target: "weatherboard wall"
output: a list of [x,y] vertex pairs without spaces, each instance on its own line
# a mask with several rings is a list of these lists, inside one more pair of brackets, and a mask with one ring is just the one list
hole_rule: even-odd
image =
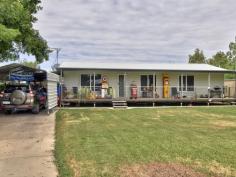
[[[80,88],[81,86],[81,74],[94,74],[92,73],[100,74],[107,77],[108,79],[109,86],[113,88],[114,93],[114,97],[119,97],[119,75],[125,75],[125,81],[126,89],[125,87],[126,92],[126,96],[129,96],[130,92],[130,86],[133,82],[134,83],[138,86],[142,85],[141,84],[140,77],[142,75],[156,75],[156,78],[157,92],[161,98],[162,96],[162,90],[163,84],[162,77],[163,79],[163,74],[168,74],[169,77],[170,87],[175,87],[179,88],[179,77],[181,74],[186,75],[193,75],[194,77],[194,84],[195,88],[194,93],[189,92],[191,94],[204,95],[208,94],[208,90],[209,84],[210,84],[211,89],[212,88],[216,86],[221,87],[223,88],[224,84],[224,74],[222,73],[211,73],[210,76],[210,83],[209,83],[208,78],[208,73],[206,72],[164,72],[142,71],[121,71],[99,70],[71,70],[69,71],[63,71],[64,77],[64,83],[68,90],[72,90],[73,87],[77,87]],[[138,96],[142,96],[141,95],[140,91]]]

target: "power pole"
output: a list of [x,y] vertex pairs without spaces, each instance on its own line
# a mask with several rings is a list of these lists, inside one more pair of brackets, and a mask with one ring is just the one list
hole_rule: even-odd
[[61,48],[55,48],[56,52],[56,63],[57,67],[59,63],[59,53],[61,50]]
[[55,64],[53,64],[52,68],[54,68],[53,71],[55,68],[56,70],[59,65],[59,53],[61,50],[61,48],[50,48],[49,51],[51,52],[56,51],[56,59]]

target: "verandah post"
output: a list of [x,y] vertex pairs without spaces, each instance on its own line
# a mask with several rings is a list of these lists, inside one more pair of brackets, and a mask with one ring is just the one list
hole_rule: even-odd
[[63,95],[62,97],[63,92],[62,88],[63,90],[62,82],[63,78],[62,77],[63,72],[61,68],[60,76],[61,76],[59,87],[60,87],[60,107],[62,107],[62,103]]
[[96,83],[95,79],[96,79],[95,75],[96,73],[94,71],[93,75],[94,73],[94,86],[93,84],[94,88],[93,90],[95,93],[96,89],[96,87],[95,89],[96,85],[95,81]]
[[127,73],[125,71],[124,76],[124,85],[125,89],[124,87],[125,93],[124,92],[125,96],[124,94],[126,100],[128,98],[127,95],[128,97],[127,90],[128,89],[127,82]]
[[211,84],[211,73],[209,71],[208,76],[208,100],[210,98],[210,94]]
[[181,98],[183,98],[183,73],[181,73],[181,80],[180,78],[181,82]]
[[155,82],[156,84],[156,76],[155,78],[156,73],[153,73],[153,99],[155,99],[155,95],[156,87]]
[[90,92],[92,89],[91,90],[92,85],[91,82],[92,78],[91,74],[89,74],[90,78],[90,87],[89,85]]
[[236,101],[236,65],[235,65],[234,78],[235,76],[234,81],[235,82],[234,85],[235,83],[234,88],[234,97]]

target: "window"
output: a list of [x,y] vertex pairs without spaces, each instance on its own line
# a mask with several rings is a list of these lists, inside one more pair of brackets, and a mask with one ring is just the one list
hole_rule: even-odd
[[94,81],[94,74],[81,74],[81,87],[86,87],[90,88],[90,90],[96,91],[100,91],[101,89],[101,74],[95,74],[95,84]]
[[151,98],[153,97],[153,93],[154,85],[156,82],[154,80],[154,76],[152,75],[141,75],[141,93],[143,98]]
[[187,91],[194,91],[194,76],[187,76]]
[[153,75],[141,75],[141,89],[142,91],[146,89],[148,87],[153,87],[153,83],[154,85],[153,80]]
[[147,75],[141,75],[141,90],[144,91],[145,90],[145,86],[146,88],[148,84],[148,80],[147,77],[148,79]]
[[90,87],[90,74],[82,74],[81,77],[81,87]]
[[149,82],[148,85],[152,87],[153,85],[153,75],[149,75],[148,78],[149,78]]
[[[182,77],[180,75],[179,78],[179,91],[183,90],[184,91],[194,91],[194,76],[188,76],[186,75]],[[184,86],[183,87],[183,88],[180,87]],[[183,85],[182,83],[183,81]]]

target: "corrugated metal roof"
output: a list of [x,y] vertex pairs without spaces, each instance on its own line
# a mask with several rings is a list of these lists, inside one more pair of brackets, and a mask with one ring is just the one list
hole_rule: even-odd
[[45,72],[44,70],[38,69],[33,68],[25,66],[21,64],[15,63],[11,63],[13,64],[3,65],[5,66],[0,66],[0,80],[5,80],[6,78],[7,76],[8,78],[9,73],[13,73],[12,72],[16,73],[29,72],[33,72],[40,71]]
[[210,65],[206,64],[192,64],[172,63],[118,63],[120,62],[114,63],[110,63],[82,62],[63,62],[59,67],[59,68],[64,69],[96,69],[117,70],[142,70],[163,71],[200,71],[221,72],[234,72],[229,70],[228,70]]

